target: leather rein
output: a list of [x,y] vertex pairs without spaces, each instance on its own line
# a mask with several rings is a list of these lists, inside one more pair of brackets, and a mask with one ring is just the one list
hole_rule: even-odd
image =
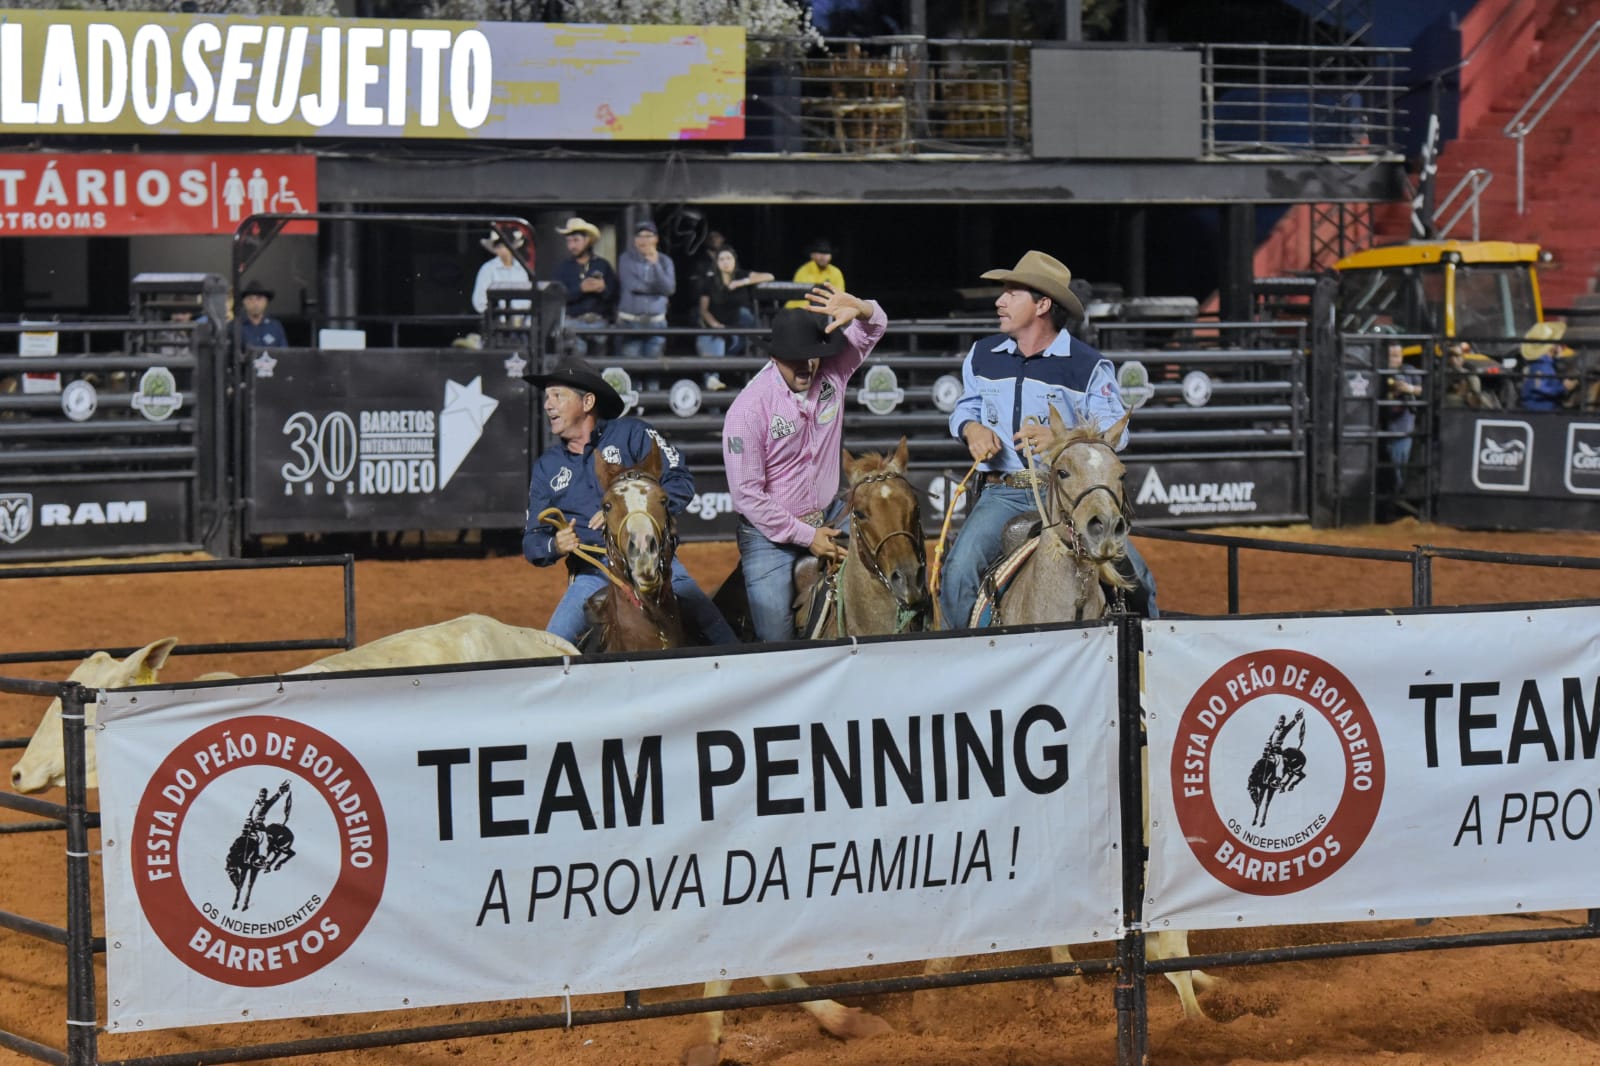
[[[851,511],[855,511],[854,499],[857,492],[863,486],[897,480],[903,482],[913,494],[913,524],[915,530],[897,529],[889,531],[873,545],[864,526],[852,525],[852,542],[859,532],[861,546],[866,550],[859,553],[853,543],[845,562],[840,564],[840,573],[851,558],[859,558],[863,567],[889,594],[896,604],[896,633],[906,633],[913,622],[924,617],[926,609],[914,608],[905,603],[893,590],[891,583],[879,559],[881,548],[895,538],[903,536],[910,540],[918,560],[925,563],[925,549],[921,537],[920,503],[916,502],[916,490],[902,474],[888,472],[869,476],[850,486],[848,499]],[[841,589],[837,597],[837,622],[840,635],[844,633],[844,597]]]

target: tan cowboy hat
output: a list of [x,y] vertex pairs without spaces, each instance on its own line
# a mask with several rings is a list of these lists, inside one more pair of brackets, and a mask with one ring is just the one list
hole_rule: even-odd
[[1521,345],[1521,353],[1524,360],[1531,361],[1540,357],[1555,345],[1541,342],[1556,342],[1563,338],[1568,325],[1562,321],[1541,321],[1533,325],[1525,334],[1526,341]]
[[557,230],[558,234],[565,236],[575,233],[584,233],[595,239],[599,239],[601,235],[598,227],[578,216],[573,216],[568,219],[565,226]]
[[1078,296],[1071,291],[1072,276],[1070,270],[1053,256],[1031,249],[1024,254],[1013,269],[996,269],[982,273],[981,278],[1024,286],[1051,298],[1077,317],[1084,317],[1084,308]]

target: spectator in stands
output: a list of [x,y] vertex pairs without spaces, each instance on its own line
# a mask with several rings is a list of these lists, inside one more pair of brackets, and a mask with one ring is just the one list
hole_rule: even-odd
[[[611,263],[595,253],[595,245],[601,236],[598,227],[578,216],[573,216],[557,232],[564,237],[570,258],[557,266],[555,280],[563,285],[566,293],[566,325],[573,330],[601,329],[610,326],[618,292],[617,278]],[[592,342],[576,336],[572,352],[581,357],[593,349],[597,355],[605,355],[609,347],[604,338],[595,338]]]
[[1564,376],[1563,371],[1570,373],[1570,356],[1563,352],[1559,342],[1566,332],[1566,323],[1545,321],[1534,324],[1527,332],[1521,348],[1524,375],[1521,390],[1521,404],[1524,409],[1536,411],[1554,411],[1567,405],[1576,392],[1579,382],[1575,376]]
[[[696,300],[717,273],[717,255],[727,244],[726,237],[720,231],[710,230],[706,235],[704,242],[695,254],[692,266]],[[698,303],[695,310],[698,321]]]
[[[524,558],[539,567],[565,562],[570,583],[545,628],[576,644],[586,626],[584,603],[608,582],[600,571],[573,552],[580,543],[603,548],[602,496],[595,467],[596,458],[629,467],[643,460],[654,446],[661,452],[663,469],[661,484],[668,494],[672,513],[680,516],[695,494],[693,478],[679,451],[669,446],[657,431],[641,419],[622,417],[624,401],[602,376],[581,359],[569,357],[548,374],[528,374],[527,380],[544,390],[543,407],[553,442],[534,464],[523,544]],[[707,595],[699,588],[680,560],[674,556],[672,585],[688,622],[711,644],[735,644],[738,638]],[[540,522],[539,514],[551,506],[562,512],[570,526],[558,532]]]
[[[963,366],[964,391],[949,419],[950,432],[964,443],[981,472],[980,491],[944,563],[939,598],[944,627],[966,628],[976,603],[983,574],[999,559],[1004,528],[1013,517],[1037,513],[1027,455],[1047,446],[1054,436],[1048,420],[1052,407],[1071,425],[1088,418],[1106,431],[1126,414],[1115,369],[1103,355],[1066,331],[1085,310],[1071,288],[1072,274],[1059,260],[1039,251],[1027,251],[1014,268],[990,270],[981,276],[1005,286],[996,303],[1001,333],[977,341],[967,353]],[[1131,597],[1135,611],[1156,618],[1155,585],[1144,562],[1130,541],[1123,565],[1137,586]],[[1126,444],[1127,434],[1114,445],[1119,450]]]
[[[493,257],[483,263],[478,270],[471,299],[474,310],[481,314],[488,310],[488,292],[491,287],[532,287],[532,281],[525,266],[515,255],[524,248],[525,238],[521,231],[512,231],[512,242],[508,245],[497,230],[491,230],[490,234],[479,242]],[[513,300],[510,307],[520,310],[531,309],[531,300]]]
[[[645,218],[634,228],[633,247],[619,257],[618,271],[621,294],[617,315],[619,324],[639,329],[667,326],[667,303],[676,290],[676,269],[672,258],[659,250],[659,231],[654,221]],[[659,357],[664,353],[667,337],[662,334],[644,336],[630,336],[623,339],[620,353],[625,357]]]
[[266,315],[268,306],[275,294],[258,281],[250,280],[239,294],[245,317],[240,326],[240,343],[242,349],[285,347],[287,343],[285,331],[279,321]]
[[734,505],[741,517],[736,534],[752,624],[759,641],[793,640],[792,575],[795,563],[808,553],[823,559],[843,559],[844,548],[838,539],[848,519],[839,496],[842,429],[847,381],[883,337],[888,320],[880,306],[828,286],[812,290],[807,309],[781,309],[774,318],[768,363],[737,396],[727,412],[723,432],[723,458]]
[[1416,423],[1416,404],[1425,391],[1420,373],[1404,363],[1404,347],[1399,340],[1388,342],[1386,353],[1386,396],[1391,402],[1380,410],[1380,428],[1387,434],[1393,434],[1385,440],[1388,463],[1387,496],[1390,500],[1400,497],[1405,487],[1407,466],[1410,460]]
[[[812,287],[827,284],[842,292],[847,288],[842,271],[832,263],[833,251],[831,244],[826,238],[818,238],[808,249],[808,260],[795,271],[792,281]],[[784,306],[788,308],[804,308],[809,305],[804,297],[787,302]]]
[[[707,280],[699,298],[701,324],[712,329],[753,328],[758,325],[752,286],[774,280],[774,275],[766,272],[752,272],[739,266],[736,251],[725,244],[716,256],[717,271]],[[701,356],[714,357],[744,354],[748,339],[740,334],[731,336],[706,334],[697,338],[697,351]],[[727,387],[718,374],[713,373],[706,375],[706,388],[716,391]]]
[[1445,393],[1442,400],[1443,407],[1493,410],[1501,407],[1500,403],[1492,390],[1486,390],[1479,372],[1467,365],[1467,358],[1474,354],[1470,342],[1462,340],[1452,343],[1447,347]]

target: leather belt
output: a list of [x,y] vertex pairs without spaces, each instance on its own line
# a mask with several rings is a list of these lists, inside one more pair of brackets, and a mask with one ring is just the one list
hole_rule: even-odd
[[994,485],[999,484],[1014,488],[1028,488],[1037,483],[1042,484],[1042,480],[1030,470],[1008,472],[985,471],[983,482],[988,485]]
[[800,521],[814,528],[820,528],[824,523],[826,515],[824,510],[820,509],[804,515],[797,516]]

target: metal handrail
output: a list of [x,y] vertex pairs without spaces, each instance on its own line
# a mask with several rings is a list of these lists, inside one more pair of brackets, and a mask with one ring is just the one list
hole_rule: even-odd
[[1494,180],[1494,173],[1486,168],[1478,167],[1467,171],[1436,208],[1436,217],[1442,216],[1470,184],[1472,193],[1457,211],[1439,226],[1439,233],[1446,238],[1469,209],[1472,217],[1472,241],[1480,240],[1480,202],[1482,194]]
[[[1600,20],[1596,20],[1563,57],[1503,128],[1503,135],[1512,138],[1516,143],[1517,211],[1519,216],[1525,213],[1524,187],[1525,139],[1566,91],[1575,79],[1600,52],[1600,40],[1593,40],[1600,31]],[[1550,87],[1586,45],[1588,50],[1566,75],[1559,86],[1545,96]],[[1525,119],[1529,112],[1542,98],[1542,104],[1531,118]]]

